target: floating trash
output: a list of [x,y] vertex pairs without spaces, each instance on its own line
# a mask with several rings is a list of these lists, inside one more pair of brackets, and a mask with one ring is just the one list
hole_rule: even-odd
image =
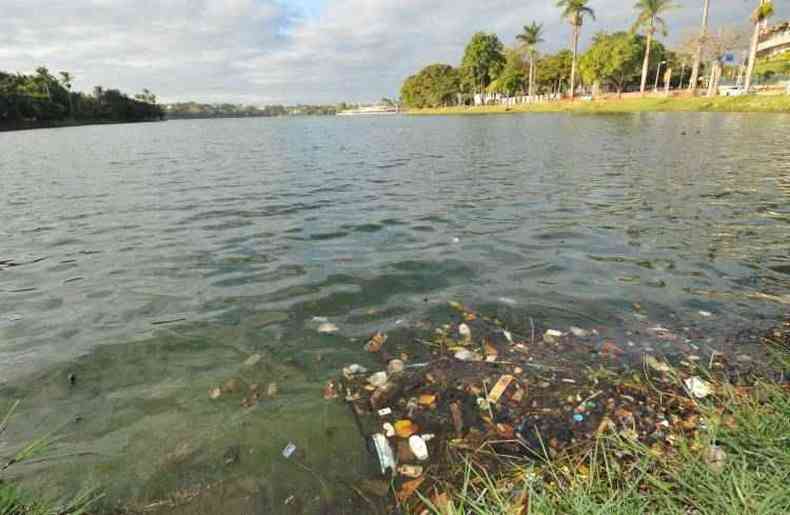
[[428,459],[429,455],[427,445],[423,438],[418,435],[413,435],[409,437],[409,446],[416,459],[420,461],[424,461]]
[[340,330],[335,324],[327,322],[323,322],[325,323],[320,324],[318,328],[318,332],[324,334],[331,334]]
[[375,433],[371,438],[378,460],[382,476],[386,474],[388,470],[394,472],[396,466],[393,451],[385,435],[380,433]]
[[699,399],[703,399],[712,393],[712,386],[707,382],[696,376],[694,376],[684,380],[684,384],[691,395]]
[[297,449],[296,445],[292,442],[289,442],[285,447],[282,452],[282,456],[287,459],[290,459],[293,455]]

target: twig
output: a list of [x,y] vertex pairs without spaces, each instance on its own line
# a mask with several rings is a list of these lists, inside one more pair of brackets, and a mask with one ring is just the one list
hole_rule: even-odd
[[535,346],[534,345],[535,341],[535,328],[533,319],[530,316],[531,334],[531,345]]

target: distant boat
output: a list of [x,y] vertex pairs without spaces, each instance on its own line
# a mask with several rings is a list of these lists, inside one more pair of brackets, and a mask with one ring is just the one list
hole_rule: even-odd
[[339,116],[354,116],[377,115],[391,115],[399,113],[399,109],[397,106],[379,105],[370,106],[360,107],[356,109],[344,110],[336,114]]

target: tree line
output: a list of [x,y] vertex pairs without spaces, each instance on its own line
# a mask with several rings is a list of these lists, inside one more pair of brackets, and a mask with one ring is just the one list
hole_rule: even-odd
[[72,91],[73,77],[69,72],[60,72],[56,78],[46,67],[39,67],[34,74],[8,73],[0,71],[0,125],[11,126],[28,123],[33,124],[43,124],[73,121],[77,123],[102,122],[124,122],[154,120],[164,118],[164,111],[157,103],[156,96],[146,89],[132,98],[116,89],[105,89],[100,86],[95,87],[91,94]]
[[[569,48],[552,54],[541,54],[538,46],[545,41],[543,25],[532,21],[518,34],[513,47],[506,47],[496,34],[481,32],[474,34],[465,49],[460,65],[432,64],[406,79],[401,88],[401,101],[408,107],[421,108],[472,103],[475,94],[496,93],[508,96],[523,95],[564,95],[573,99],[580,89],[594,93],[604,90],[620,93],[637,88],[642,95],[660,83],[679,88],[686,87],[695,95],[703,80],[703,74],[707,73],[708,93],[716,92],[723,73],[742,78],[747,92],[751,89],[755,68],[756,54],[760,31],[774,12],[772,0],[749,0],[759,2],[750,18],[753,28],[750,39],[737,29],[724,28],[711,32],[708,27],[711,0],[705,0],[701,29],[676,50],[670,50],[655,38],[659,35],[667,36],[668,28],[664,15],[679,5],[672,0],[637,0],[635,6],[635,21],[628,30],[596,33],[588,49],[580,55],[579,44],[585,21],[595,19],[595,11],[589,6],[590,0],[555,0],[561,16],[571,27],[571,42]],[[749,44],[748,66],[728,66],[725,60],[730,51]]]

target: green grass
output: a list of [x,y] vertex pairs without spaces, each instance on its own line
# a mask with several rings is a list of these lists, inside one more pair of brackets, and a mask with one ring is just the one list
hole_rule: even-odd
[[[58,440],[53,432],[35,439],[23,445],[10,456],[0,456],[0,515],[81,515],[86,513],[89,507],[103,497],[95,487],[88,487],[73,497],[65,500],[49,500],[36,493],[26,491],[18,485],[5,479],[4,475],[11,469],[19,467],[32,460],[44,458],[52,449]],[[7,411],[0,424],[0,439],[6,431],[16,409],[20,403],[16,400]]]
[[494,114],[543,113],[556,112],[585,114],[608,113],[669,112],[751,112],[790,113],[790,95],[781,95],[761,96],[751,95],[738,97],[686,97],[678,98],[656,97],[597,100],[593,101],[576,100],[572,102],[567,100],[538,104],[517,105],[510,107],[502,106],[456,107],[408,110],[409,115],[475,115]]
[[[747,396],[731,387],[722,387],[722,393],[704,407],[704,428],[693,438],[677,440],[668,453],[642,445],[615,434],[601,436],[591,449],[582,454],[553,459],[545,458],[542,462],[514,464],[502,477],[493,478],[482,468],[467,462],[462,486],[451,494],[449,504],[440,507],[423,498],[432,513],[445,515],[542,514],[640,514],[645,513],[688,514],[790,514],[790,390],[783,386],[760,383]],[[725,456],[718,469],[712,461],[711,449],[721,449]]]

